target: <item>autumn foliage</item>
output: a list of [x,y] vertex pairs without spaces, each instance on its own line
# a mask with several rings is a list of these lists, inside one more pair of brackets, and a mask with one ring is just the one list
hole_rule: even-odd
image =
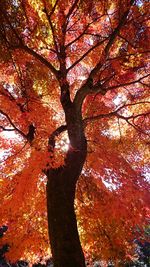
[[[50,255],[49,238],[47,229],[46,184],[54,174],[58,176],[59,170],[63,171],[71,176],[69,167],[73,164],[74,155],[78,155],[81,146],[84,152],[77,167],[81,164],[74,180],[74,191],[76,186],[75,210],[77,218],[79,235],[84,253],[90,257],[116,261],[128,259],[134,255],[134,238],[142,238],[144,228],[149,222],[149,176],[150,168],[149,161],[150,109],[149,66],[148,55],[150,51],[149,28],[149,22],[148,18],[150,6],[149,1],[110,0],[101,1],[81,0],[47,0],[6,0],[0,2],[0,142],[1,148],[0,207],[0,225],[8,225],[7,235],[0,240],[1,245],[8,243],[10,247],[7,257],[12,261],[20,259],[27,259],[31,261]],[[54,196],[57,195],[59,185],[53,191]],[[67,193],[70,185],[64,182]]]

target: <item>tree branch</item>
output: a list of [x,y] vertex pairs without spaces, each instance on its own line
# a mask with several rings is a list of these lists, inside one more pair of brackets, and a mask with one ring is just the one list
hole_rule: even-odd
[[142,133],[149,136],[149,134],[144,131],[138,126],[131,122],[129,121],[132,120],[133,120],[139,117],[145,117],[149,115],[150,115],[150,111],[143,113],[135,115],[125,116],[122,115],[118,113],[118,112],[127,107],[136,105],[141,104],[150,104],[150,101],[143,101],[136,103],[132,103],[124,105],[120,107],[116,110],[109,113],[96,115],[97,116],[92,116],[84,119],[83,121],[84,127],[86,127],[88,123],[99,120],[100,119],[106,118],[110,118],[115,116],[119,119],[125,120],[125,121],[137,130]]
[[77,41],[84,35],[86,34],[87,35],[91,35],[97,37],[99,37],[100,39],[101,36],[97,34],[95,34],[95,35],[91,33],[87,33],[86,31],[88,30],[89,26],[90,26],[95,22],[96,22],[104,16],[106,15],[104,14],[100,16],[95,19],[86,25],[86,26],[82,33],[77,37],[65,46],[67,48]]
[[115,116],[116,116],[123,119],[131,119],[141,116],[145,115],[149,115],[150,113],[150,112],[148,112],[140,114],[129,116],[127,117],[119,114],[118,112],[124,109],[125,108],[137,105],[144,104],[150,104],[150,101],[139,101],[141,102],[133,103],[125,104],[120,107],[114,111],[113,111],[109,113],[101,114],[94,116],[88,117],[83,120],[84,125],[85,125],[86,127],[87,123],[97,120],[104,118],[109,118]]
[[9,19],[8,18],[7,14],[3,9],[3,15],[8,23],[12,31],[16,37],[17,41],[18,41],[18,45],[13,45],[6,39],[8,38],[4,38],[7,40],[8,45],[9,43],[9,48],[12,50],[21,49],[25,51],[29,54],[36,58],[37,59],[43,64],[49,68],[56,77],[57,79],[58,77],[58,72],[54,67],[52,64],[39,54],[32,49],[30,48],[26,45],[24,43],[22,39],[19,35],[16,30],[12,25]]
[[43,64],[50,69],[52,73],[56,76],[57,79],[58,77],[59,71],[55,69],[55,68],[52,64],[39,54],[27,46],[23,44],[17,47],[10,47],[12,50],[19,49],[19,48],[25,51],[29,54],[33,56],[33,57],[37,59]]
[[108,38],[107,36],[106,38],[98,42],[88,50],[77,60],[67,69],[68,72],[73,68],[81,61],[92,51],[96,48],[104,43]]
[[[137,118],[141,116],[146,116],[150,115],[150,111],[145,113],[134,115],[128,116],[124,116],[118,113],[120,111],[124,109],[125,108],[137,105],[144,104],[150,104],[150,101],[140,101],[140,102],[125,104],[121,106],[117,109],[116,110],[109,113],[101,114],[94,116],[88,117],[84,119],[83,120],[83,124],[85,128],[88,124],[88,123],[99,120],[100,119],[106,118],[110,118],[116,116],[116,117],[121,119],[128,120]],[[67,125],[62,125],[59,127],[50,135],[48,143],[49,151],[53,152],[55,145],[55,138],[57,137],[63,132],[67,130]]]
[[11,158],[15,157],[23,151],[23,150],[26,146],[28,142],[26,141],[22,148],[14,154],[1,161],[0,162],[1,163],[2,163],[10,159]]
[[[142,80],[150,76],[150,74],[148,74],[136,80],[126,83],[120,84],[105,88],[104,85],[105,85],[105,81],[102,85],[101,81],[98,81],[94,86],[91,78],[91,81],[90,81],[88,77],[88,83],[84,84],[77,92],[74,99],[74,102],[78,109],[81,109],[82,105],[83,102],[86,96],[93,93],[101,93],[103,95],[107,94],[105,93],[113,89],[115,89],[121,87],[127,86],[140,82],[140,84]],[[113,77],[113,76],[114,75],[110,76]],[[89,83],[91,82],[91,84]],[[148,86],[147,84],[146,86]]]
[[[148,53],[146,54],[150,53],[150,50],[145,50],[143,51],[142,51],[138,52],[140,51],[128,54],[126,52],[126,58],[131,58],[129,57],[135,56],[140,54],[144,54]],[[122,59],[122,55],[119,55],[115,57],[111,57],[107,58],[107,61],[111,61],[119,59]]]
[[55,140],[57,136],[60,136],[58,135],[62,133],[62,132],[67,130],[67,125],[62,125],[59,127],[54,131],[53,132],[50,136],[49,138],[48,145],[48,150],[49,152],[53,152],[55,145]]
[[134,2],[134,0],[131,0],[130,2],[130,6],[128,10],[124,13],[118,25],[113,32],[110,37],[109,41],[106,46],[105,49],[105,54],[107,55],[115,39],[118,35],[122,27],[125,23],[127,18],[130,11],[130,9]]
[[46,4],[44,0],[44,10],[43,11],[46,15],[47,19],[49,23],[50,28],[52,33],[54,44],[57,55],[58,57],[58,46],[56,40],[56,38],[53,25],[51,20],[51,16],[53,13],[59,0],[57,0],[51,12],[50,13],[49,15],[46,8]]
[[49,15],[51,17],[53,14],[59,1],[60,0],[56,0],[56,1]]
[[17,128],[10,118],[7,113],[6,113],[0,109],[0,113],[7,118],[7,119],[14,129],[15,130],[23,137],[26,138],[26,134],[25,134],[18,128]]
[[9,129],[2,126],[0,126],[0,130],[1,129],[4,131],[15,131],[15,129],[13,129],[9,128]]
[[5,112],[0,109],[0,113],[7,118],[7,119],[11,125],[14,129],[7,129],[2,126],[0,126],[0,128],[4,131],[15,131],[17,132],[31,144],[32,144],[32,142],[34,139],[36,129],[33,124],[30,124],[29,127],[28,133],[26,134],[17,127],[15,125],[11,119],[6,112]]
[[[79,103],[79,109],[81,109],[84,98],[91,92],[94,77],[98,72],[101,68],[106,60],[108,56],[109,51],[111,47],[119,33],[122,27],[125,23],[127,19],[130,9],[134,2],[134,0],[131,0],[129,9],[124,13],[118,25],[107,39],[109,38],[109,40],[99,61],[90,73],[88,78],[85,83],[77,92],[74,99],[75,104],[78,105]],[[84,56],[83,56],[72,65],[68,70],[72,69],[75,65],[81,61],[86,55],[86,52]],[[101,87],[97,88],[102,95],[104,95],[107,91],[108,90],[104,90],[102,87],[100,88]],[[94,48],[91,48],[91,52],[93,49]],[[87,54],[89,53],[88,51]]]
[[119,33],[122,27],[125,23],[127,19],[130,9],[134,2],[134,0],[131,0],[130,2],[130,6],[128,10],[125,12],[120,20],[119,24],[118,25],[114,30],[110,36],[109,35],[109,40],[104,50],[104,54],[103,56],[91,72],[89,76],[89,78],[93,78],[95,74],[99,71],[101,67],[103,62],[103,57],[105,60],[108,56],[109,51],[111,47]]
[[66,17],[69,21],[70,14],[71,15],[76,7],[77,7],[78,3],[80,0],[75,0],[73,4],[69,10],[67,15],[66,16]]
[[[139,82],[140,84],[142,80],[150,76],[150,74],[148,74],[136,80],[129,82],[121,84],[116,85],[109,87],[106,89],[104,89],[105,91],[106,92],[110,90],[115,89],[121,87],[128,86]],[[99,86],[98,82],[95,86],[95,89],[99,87]],[[146,86],[149,86],[145,84],[143,84]]]

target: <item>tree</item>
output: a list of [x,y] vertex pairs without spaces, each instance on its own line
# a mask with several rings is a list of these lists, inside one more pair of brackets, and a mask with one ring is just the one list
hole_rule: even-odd
[[[105,258],[115,257],[118,247],[125,243],[127,250],[136,230],[136,225],[143,225],[147,219],[148,211],[148,190],[149,184],[146,178],[148,173],[149,119],[148,54],[149,50],[148,33],[148,15],[149,5],[148,1],[128,0],[121,1],[61,0],[52,1],[16,0],[6,0],[0,2],[0,36],[1,48],[0,52],[1,62],[0,68],[1,76],[0,96],[1,100],[1,142],[3,150],[2,161],[1,197],[3,208],[1,212],[2,224],[8,223],[8,230],[7,239],[11,247],[8,257],[16,259],[23,255],[31,255],[38,250],[41,256],[47,244],[46,215],[46,202],[47,206],[48,229],[51,249],[55,267],[85,267],[84,257],[79,238],[74,203],[76,194],[76,209],[82,242],[86,249],[94,250],[94,237],[97,248],[94,253],[103,255],[103,250],[112,251]],[[116,244],[113,250],[113,243],[111,239],[115,240]],[[15,235],[12,229],[16,228]],[[90,218],[86,218],[86,212]],[[120,237],[116,239],[119,232]],[[89,230],[93,231],[90,235]]]

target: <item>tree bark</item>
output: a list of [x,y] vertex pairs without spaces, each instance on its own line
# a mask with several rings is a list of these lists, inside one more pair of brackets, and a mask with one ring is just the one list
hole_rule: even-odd
[[[61,92],[60,100],[65,114],[65,118],[68,135],[70,142],[70,148],[67,153],[64,166],[57,169],[49,169],[46,174],[48,179],[47,186],[47,202],[48,224],[49,235],[53,259],[55,267],[85,267],[85,263],[84,256],[80,242],[77,226],[77,222],[74,208],[74,204],[76,185],[78,179],[81,173],[83,165],[85,161],[87,153],[87,144],[84,132],[81,110],[77,108],[79,106],[73,103],[70,98],[69,85],[66,78],[65,65],[62,64],[62,69],[60,82]],[[57,131],[61,131],[61,126],[49,137],[49,150],[54,152],[55,146],[55,138],[58,134]]]
[[84,139],[84,145],[80,151],[69,151],[66,158],[66,165],[57,169],[52,169],[48,171],[47,175],[48,179],[47,186],[47,202],[48,222],[48,226],[51,248],[55,267],[85,267],[85,263],[84,256],[80,242],[77,228],[77,224],[76,217],[74,209],[74,204],[76,184],[78,178],[81,172],[86,156],[86,143]]

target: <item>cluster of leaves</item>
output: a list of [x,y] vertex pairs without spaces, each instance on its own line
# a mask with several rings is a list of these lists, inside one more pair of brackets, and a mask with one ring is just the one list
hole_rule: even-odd
[[[27,261],[19,260],[15,263],[11,263],[6,260],[6,255],[8,252],[10,248],[8,244],[4,244],[0,249],[0,266],[3,267],[25,267],[29,266],[29,263]],[[45,266],[53,267],[53,263],[51,258],[46,260],[45,259],[45,264],[41,262],[33,264],[32,267],[47,267]],[[9,228],[5,225],[4,224],[1,228],[0,226],[0,238],[4,237],[5,233],[8,229]]]
[[[126,267],[130,266],[134,266],[139,267],[144,265],[142,264],[146,264],[146,266],[149,266],[150,260],[150,244],[149,242],[145,242],[143,243],[140,241],[135,239],[137,255],[136,257],[138,257],[136,261],[127,263],[125,262],[120,262]],[[9,250],[9,246],[10,245],[6,244],[1,248],[0,249],[0,265],[3,267],[25,267],[29,266],[29,263],[27,261],[19,260],[15,263],[11,263],[7,261],[5,256],[6,254]],[[41,261],[33,264],[32,267],[53,267],[53,262],[51,258],[43,261]],[[93,260],[93,261],[87,257],[86,261],[86,265],[90,267],[90,266],[94,266],[95,267],[100,264],[101,264],[101,261]],[[8,230],[8,227],[4,225],[5,226],[0,227],[0,238],[2,238],[7,230]],[[108,263],[108,267],[114,266],[113,261],[112,263]],[[148,227],[145,231],[146,234],[150,234],[148,232]]]

